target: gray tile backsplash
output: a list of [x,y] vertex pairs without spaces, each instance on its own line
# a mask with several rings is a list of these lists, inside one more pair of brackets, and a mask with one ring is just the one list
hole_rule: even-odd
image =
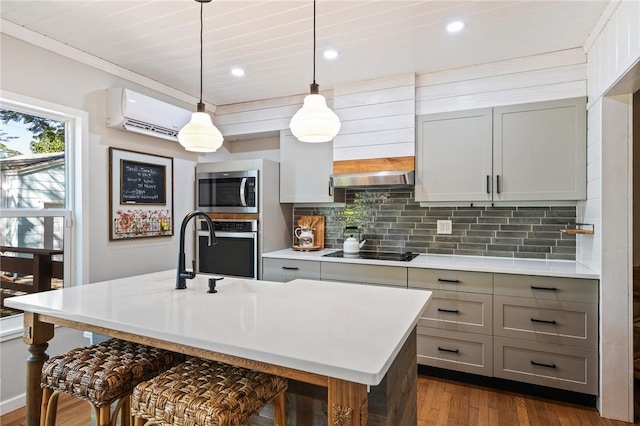
[[[344,227],[348,225],[360,226],[361,236],[367,240],[362,250],[371,250],[397,252],[410,251],[422,253],[548,259],[576,260],[576,240],[574,235],[560,233],[557,228],[576,223],[576,207],[422,207],[415,201],[413,192],[409,190],[396,189],[392,190],[347,190],[345,207],[294,207],[294,224],[303,215],[325,215],[325,248],[341,248],[344,240]],[[436,220],[452,220],[452,235],[440,235],[436,234]]]

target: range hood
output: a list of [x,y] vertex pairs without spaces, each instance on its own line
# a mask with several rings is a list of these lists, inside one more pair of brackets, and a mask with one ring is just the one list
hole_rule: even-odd
[[408,171],[390,171],[368,172],[359,173],[337,174],[331,175],[332,186],[335,188],[376,188],[380,187],[384,188],[391,187],[413,187],[415,184],[415,173],[412,169]]

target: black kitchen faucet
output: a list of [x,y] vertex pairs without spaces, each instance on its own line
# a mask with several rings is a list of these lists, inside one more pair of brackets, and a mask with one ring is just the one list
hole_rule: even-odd
[[198,210],[194,210],[186,215],[182,222],[180,233],[180,240],[177,273],[175,289],[186,289],[186,279],[192,279],[196,276],[195,269],[195,259],[193,262],[193,271],[186,271],[185,260],[185,251],[184,244],[186,226],[190,219],[196,216],[202,216],[207,222],[209,233],[208,245],[217,244],[214,227],[214,225],[209,216],[205,213]]

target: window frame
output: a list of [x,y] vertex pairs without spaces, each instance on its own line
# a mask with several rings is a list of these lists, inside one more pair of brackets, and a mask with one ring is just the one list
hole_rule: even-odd
[[[0,218],[31,217],[64,217],[64,287],[76,286],[86,282],[89,275],[88,236],[88,218],[89,202],[83,194],[88,186],[88,178],[83,171],[88,167],[88,147],[89,133],[88,129],[89,117],[88,112],[6,91],[1,91],[0,96],[0,107],[2,108],[65,122],[65,207],[61,209],[0,209]],[[0,318],[0,341],[22,336],[23,314]]]

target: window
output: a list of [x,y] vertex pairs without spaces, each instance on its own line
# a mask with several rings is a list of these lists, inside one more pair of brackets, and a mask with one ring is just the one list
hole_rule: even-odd
[[[69,286],[83,278],[83,259],[74,258],[75,253],[81,253],[82,233],[76,224],[80,223],[82,207],[80,193],[82,186],[81,142],[86,132],[86,113],[24,97],[4,93],[0,103],[0,244],[3,256],[0,268],[2,281],[2,299],[14,295]],[[35,258],[41,262],[51,262],[51,276],[28,273]],[[2,317],[16,315],[15,311],[6,308],[2,303]]]

